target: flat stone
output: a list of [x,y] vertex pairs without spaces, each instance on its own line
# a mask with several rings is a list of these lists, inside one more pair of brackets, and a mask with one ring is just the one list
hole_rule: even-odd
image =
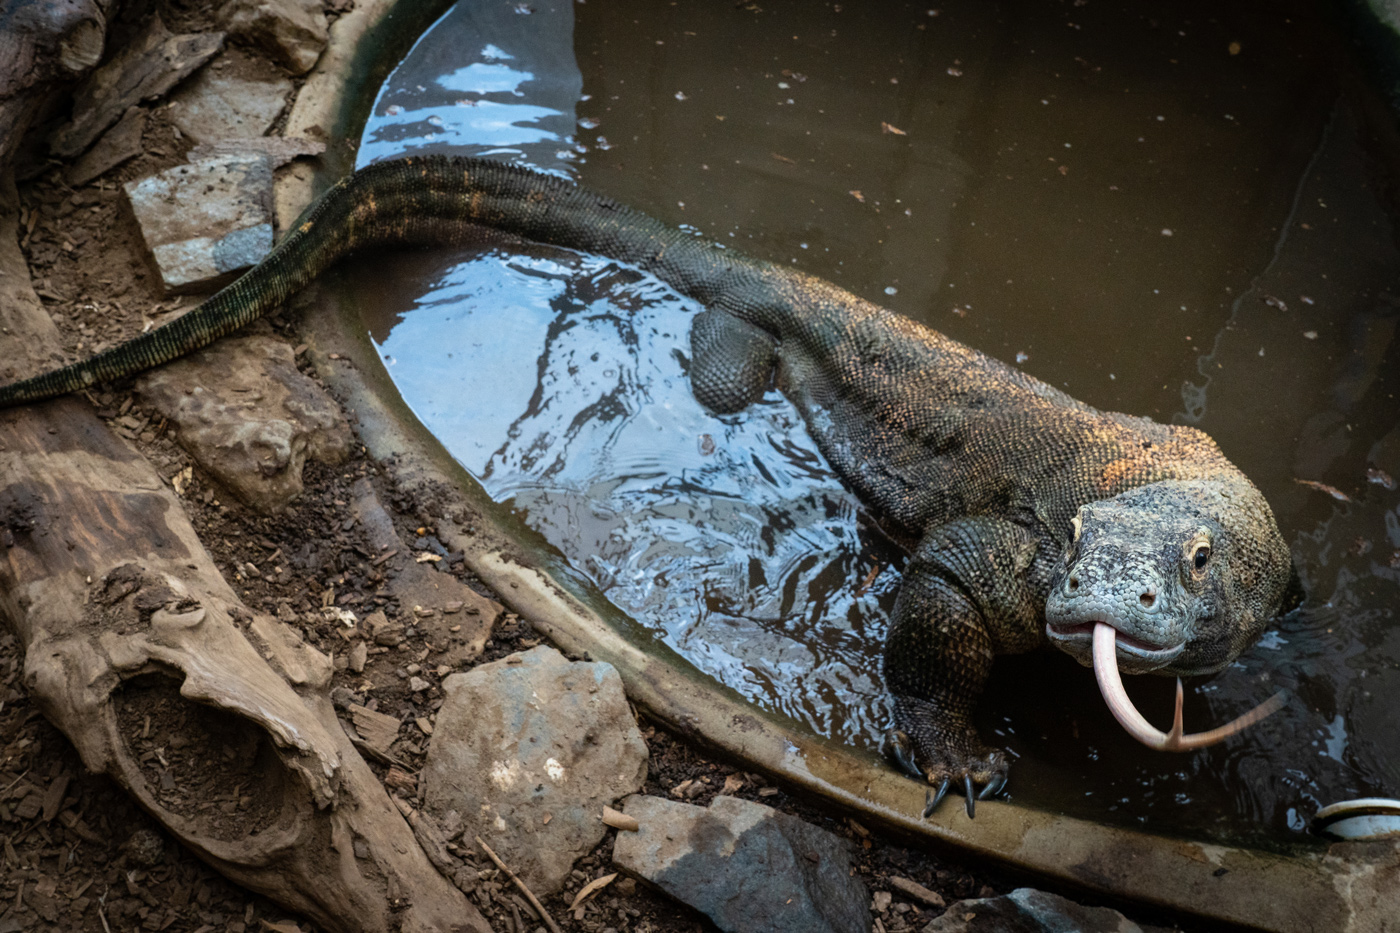
[[99,139],[97,143],[67,171],[67,182],[73,186],[81,186],[143,152],[142,137],[146,121],[146,111],[137,105],[129,108],[119,121]]
[[125,193],[168,292],[203,290],[231,278],[232,274],[255,264],[272,251],[273,237],[271,206],[272,174],[265,159],[259,156],[222,156],[176,167],[124,186]]
[[220,25],[230,33],[260,48],[295,75],[304,74],[314,66],[328,41],[328,22],[320,0],[231,0],[224,4],[219,16]]
[[1019,888],[1007,895],[993,898],[961,900],[950,905],[945,913],[923,927],[922,933],[1060,933],[1071,930],[1081,933],[1144,933],[1143,928],[1113,909],[1084,906],[1054,894],[1029,888]]
[[174,425],[178,441],[200,465],[247,504],[264,513],[278,512],[301,493],[303,465],[308,458],[331,463],[342,461],[350,451],[351,433],[338,406],[319,386],[296,369],[292,350],[284,342],[263,336],[223,339],[210,347],[143,375],[136,385],[140,395]]
[[134,104],[162,96],[223,48],[225,34],[221,32],[172,35],[157,16],[141,35],[125,46],[106,64],[91,74],[74,93],[73,117],[50,137],[50,147],[59,157],[70,158],[82,152]]
[[868,933],[872,925],[867,888],[853,873],[853,846],[845,839],[761,804],[721,795],[706,808],[654,796],[631,796],[624,803],[625,812],[640,822],[638,833],[618,833],[612,859],[619,868],[647,880],[706,915],[726,933]]
[[270,167],[274,170],[297,158],[318,155],[326,149],[326,143],[304,137],[260,136],[243,136],[225,135],[211,138],[199,144],[188,153],[188,160],[192,161],[224,155],[262,155],[268,160]]
[[574,861],[594,848],[604,837],[603,807],[641,787],[645,777],[648,752],[631,713],[616,669],[603,662],[570,662],[552,647],[542,646],[448,677],[441,683],[446,697],[438,715],[421,780],[425,811],[442,823],[451,810],[462,816],[466,840],[479,834],[540,897],[558,890],[569,876]]
[[260,137],[267,132],[286,105],[294,83],[271,66],[239,51],[230,51],[196,75],[173,96],[169,112],[179,130],[198,144],[230,136]]

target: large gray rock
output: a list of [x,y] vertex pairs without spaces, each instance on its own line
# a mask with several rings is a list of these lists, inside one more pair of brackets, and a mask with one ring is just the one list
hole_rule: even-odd
[[259,155],[227,155],[181,165],[124,186],[124,191],[168,293],[206,289],[231,277],[233,273],[256,264],[270,252],[273,244],[272,175],[266,159]]
[[604,662],[570,662],[553,648],[542,646],[444,679],[446,699],[439,713],[421,779],[425,810],[446,825],[457,825],[454,810],[465,827],[464,840],[479,834],[539,896],[560,889],[576,859],[594,848],[603,838],[602,808],[643,785],[648,752],[629,709],[617,670]]
[[260,336],[225,339],[204,350],[143,375],[137,385],[138,393],[175,425],[178,442],[204,468],[242,500],[265,514],[279,511],[302,491],[302,471],[306,458],[338,463],[348,455],[352,436],[339,408],[318,385],[296,369],[292,350],[282,341]]
[[1113,909],[1084,906],[1054,894],[1028,888],[1022,888],[1000,897],[959,901],[949,906],[946,912],[926,925],[921,933],[1063,933],[1068,930],[1077,933],[1144,933],[1143,928]]
[[238,51],[227,53],[199,72],[174,95],[169,110],[172,120],[181,131],[197,143],[204,143],[231,136],[263,136],[284,108],[294,83],[271,66]]
[[870,897],[862,881],[853,875],[853,848],[847,840],[763,805],[728,796],[717,796],[707,808],[650,796],[629,797],[623,811],[639,820],[640,831],[618,833],[613,856],[616,866],[656,884],[672,896],[707,914],[721,930],[736,933],[864,933],[871,929]]
[[314,66],[328,41],[328,23],[320,0],[230,0],[221,10],[219,19],[221,27],[227,29],[229,33],[256,45],[294,74],[303,74]]

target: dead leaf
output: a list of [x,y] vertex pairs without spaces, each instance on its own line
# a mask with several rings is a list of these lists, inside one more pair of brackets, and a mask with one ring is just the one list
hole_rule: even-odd
[[860,190],[852,190],[847,192],[858,200],[859,202],[864,203],[866,199]]
[[172,486],[177,494],[183,497],[192,480],[192,467],[186,466],[171,478]]
[[770,153],[771,157],[776,160],[788,164],[796,164],[795,160],[784,156],[775,152]]
[[639,821],[634,817],[604,805],[602,819],[606,825],[621,831],[636,832],[640,830]]
[[732,795],[744,787],[746,782],[740,774],[735,773],[727,776],[720,794],[727,795]]
[[1352,502],[1351,497],[1335,487],[1316,481],[1306,480],[1295,478],[1295,483],[1312,488],[1325,493],[1342,502]]
[[881,121],[881,128],[883,134],[891,134],[903,136],[908,134],[904,131],[887,122]]
[[590,897],[605,887],[618,877],[618,873],[614,872],[591,881],[580,890],[573,900],[569,908],[570,911],[575,911]]
[[435,562],[439,562],[443,559],[441,556],[427,552],[422,552],[416,555],[415,560],[418,563]]

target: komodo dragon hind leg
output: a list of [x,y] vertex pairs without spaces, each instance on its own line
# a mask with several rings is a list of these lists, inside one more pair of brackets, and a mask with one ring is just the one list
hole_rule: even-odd
[[760,399],[771,383],[776,362],[775,341],[768,333],[723,311],[707,310],[697,315],[692,325],[691,338],[692,359],[690,371],[692,390],[697,400],[708,409],[719,414],[730,414],[738,412]]
[[1036,549],[1028,531],[1004,520],[976,516],[937,527],[923,538],[906,567],[886,645],[884,664],[886,684],[894,699],[895,728],[887,736],[886,751],[903,769],[928,782],[932,788],[924,815],[930,814],[950,787],[965,793],[968,816],[975,814],[975,798],[995,795],[1006,784],[1009,762],[1005,753],[982,743],[971,718],[997,652],[1025,650],[1036,642],[1040,617],[1029,580]]

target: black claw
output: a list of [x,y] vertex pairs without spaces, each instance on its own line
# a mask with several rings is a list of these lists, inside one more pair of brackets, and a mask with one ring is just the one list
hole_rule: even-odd
[[978,795],[978,799],[986,799],[999,793],[1003,789],[1007,782],[1007,775],[997,775],[992,780]]
[[934,796],[931,788],[926,791],[926,801],[925,806],[921,814],[921,819],[927,819],[933,813],[937,806],[939,799]]
[[940,783],[925,816],[933,812],[945,797],[950,787],[950,779],[944,778]]
[[914,759],[912,740],[901,730],[893,729],[886,733],[885,742],[885,752],[895,763],[902,770],[911,777],[920,778],[924,776]]
[[966,811],[969,818],[975,818],[975,810],[976,796],[974,792],[974,784],[971,776],[967,775],[964,779],[964,784],[966,807]]

